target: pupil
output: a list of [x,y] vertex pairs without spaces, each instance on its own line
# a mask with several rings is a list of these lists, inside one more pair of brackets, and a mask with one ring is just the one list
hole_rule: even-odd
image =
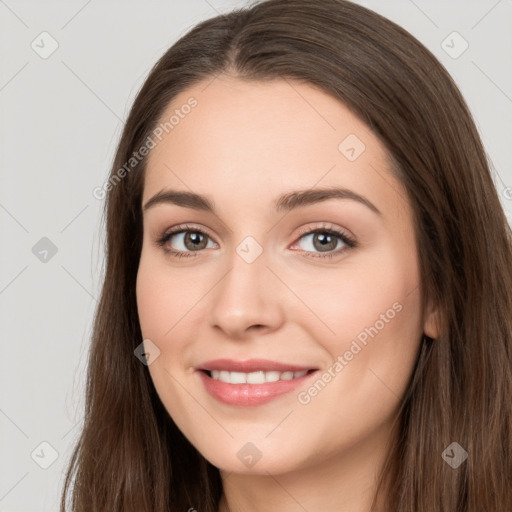
[[315,247],[318,249],[328,248],[329,249],[334,249],[335,245],[336,245],[336,241],[332,235],[324,233],[318,233],[314,240],[319,242],[318,245],[315,242]]
[[185,240],[185,244],[190,243],[192,249],[200,248],[204,245],[204,241],[202,239],[201,241],[202,234],[198,232],[189,232],[186,236]]

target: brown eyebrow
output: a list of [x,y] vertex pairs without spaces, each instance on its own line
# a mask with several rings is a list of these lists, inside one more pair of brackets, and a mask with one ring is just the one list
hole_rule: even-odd
[[[336,187],[331,188],[309,189],[289,192],[282,195],[275,201],[274,207],[277,212],[290,211],[302,207],[331,199],[349,199],[354,200],[364,205],[378,215],[382,215],[379,209],[371,202],[366,198],[348,189]],[[205,196],[191,192],[171,190],[167,189],[159,192],[149,199],[143,207],[144,212],[158,204],[174,204],[183,207],[214,213],[216,213],[214,202]]]

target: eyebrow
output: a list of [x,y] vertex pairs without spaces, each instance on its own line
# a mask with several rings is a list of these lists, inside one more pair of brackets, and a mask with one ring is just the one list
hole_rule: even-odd
[[[278,212],[287,212],[292,210],[332,199],[348,199],[356,201],[364,205],[378,215],[382,215],[379,209],[371,202],[366,198],[349,189],[337,187],[331,187],[329,188],[311,189],[294,191],[286,193],[278,197],[274,204],[274,209]],[[205,196],[191,192],[166,189],[159,192],[149,199],[145,204],[143,208],[144,212],[157,205],[162,204],[174,204],[178,206],[209,212],[216,214],[214,202]]]

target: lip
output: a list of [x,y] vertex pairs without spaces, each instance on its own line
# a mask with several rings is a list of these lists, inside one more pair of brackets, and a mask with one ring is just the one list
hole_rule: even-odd
[[291,371],[296,372],[306,370],[316,370],[319,368],[308,366],[303,366],[292,364],[284,363],[263,359],[253,359],[241,361],[238,361],[230,359],[217,359],[205,362],[197,366],[195,370],[220,370],[247,373],[257,371],[281,371],[279,372]]
[[[204,363],[195,369],[207,392],[214,398],[224,404],[235,406],[255,406],[262,405],[278,397],[288,393],[303,385],[311,376],[316,374],[318,369],[314,368],[260,359],[254,359],[246,361],[236,361],[225,359],[219,359]],[[296,372],[306,370],[312,370],[304,376],[289,380],[283,380],[258,384],[231,384],[214,379],[208,375],[207,370],[238,371],[248,373],[252,371],[291,371]]]

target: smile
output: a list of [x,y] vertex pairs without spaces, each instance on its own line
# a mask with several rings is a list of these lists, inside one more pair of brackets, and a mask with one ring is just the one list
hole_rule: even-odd
[[299,371],[299,372],[286,371],[282,372],[276,371],[256,371],[248,373],[244,372],[235,372],[212,370],[209,374],[212,379],[224,382],[230,384],[260,384],[281,381],[287,381],[299,378],[307,374],[308,370]]
[[305,385],[306,381],[318,373],[317,369],[294,371],[257,371],[245,372],[218,370],[206,370],[202,369],[195,372],[208,394],[222,404],[241,407],[262,405],[281,396],[288,394],[300,387]]

